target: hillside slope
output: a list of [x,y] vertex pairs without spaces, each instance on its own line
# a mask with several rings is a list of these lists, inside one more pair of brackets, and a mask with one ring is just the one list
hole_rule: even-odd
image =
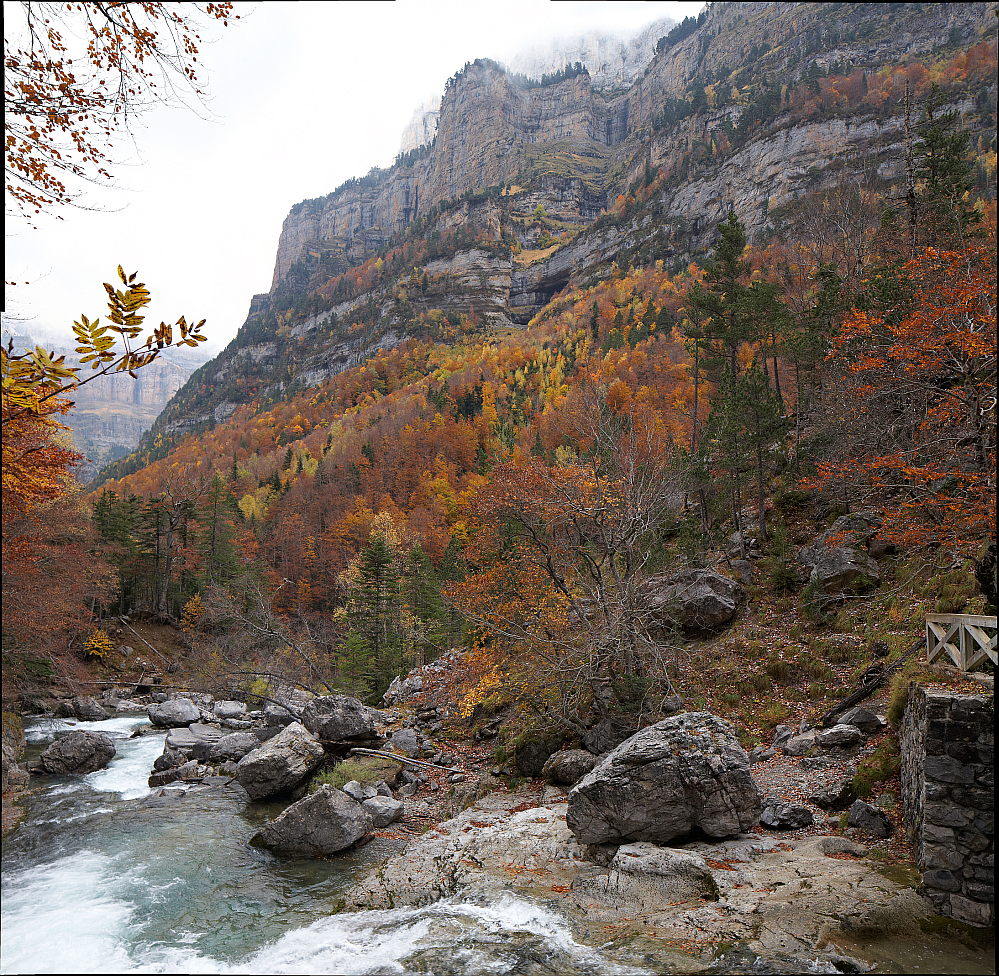
[[[497,64],[479,61],[465,66],[447,85],[435,142],[400,157],[394,166],[348,182],[328,196],[293,206],[280,235],[271,292],[253,297],[245,326],[223,353],[196,373],[171,401],[135,459],[114,472],[133,470],[144,459],[161,456],[182,433],[218,423],[243,404],[289,397],[404,341],[435,335],[465,319],[496,330],[525,324],[563,287],[593,284],[618,265],[659,260],[677,270],[706,251],[719,221],[734,209],[755,242],[780,229],[787,209],[806,196],[850,183],[881,190],[899,175],[905,154],[906,90],[915,103],[937,85],[970,127],[982,159],[995,158],[995,19],[989,4],[718,3],[711,6],[702,25],[675,43],[664,43],[639,80],[628,91],[608,97],[593,90],[585,71],[543,85],[510,75]],[[982,169],[978,182],[986,191],[994,176]]]

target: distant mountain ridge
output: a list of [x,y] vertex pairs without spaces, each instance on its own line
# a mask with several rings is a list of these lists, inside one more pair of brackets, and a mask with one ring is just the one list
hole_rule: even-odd
[[[90,481],[105,464],[127,455],[136,447],[174,394],[207,359],[200,351],[172,349],[160,354],[155,361],[138,371],[134,378],[125,373],[111,373],[93,380],[73,393],[74,407],[60,418],[60,422],[71,428],[74,447],[87,458],[76,472],[81,481]],[[27,333],[4,332],[3,345],[12,338],[16,349],[28,349],[40,343],[56,355],[64,355],[68,365],[80,365],[74,348],[36,339]]]
[[[513,57],[502,62],[513,73],[540,79],[578,61],[588,68],[592,90],[603,91],[625,88],[634,82],[645,69],[655,52],[656,43],[677,24],[672,18],[664,17],[656,20],[636,32],[613,32],[594,30],[553,38],[546,42],[526,48]],[[400,152],[405,153],[430,143],[436,134],[440,114],[441,96],[436,95],[420,103],[402,134]]]

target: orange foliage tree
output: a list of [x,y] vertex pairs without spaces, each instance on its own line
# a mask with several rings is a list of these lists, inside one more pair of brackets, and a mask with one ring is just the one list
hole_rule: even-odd
[[503,683],[508,694],[544,718],[581,731],[590,719],[622,712],[656,712],[655,693],[670,691],[649,588],[657,540],[678,504],[679,493],[670,440],[654,415],[642,414],[613,388],[579,387],[564,408],[565,428],[579,454],[554,464],[520,453],[496,468],[477,498],[480,521],[477,540],[478,564],[466,580],[450,589],[459,610],[480,630],[476,684],[470,691],[472,698]]
[[[66,400],[48,400],[41,414],[20,413],[4,425],[2,445],[2,511],[4,675],[7,686],[18,685],[32,674],[37,677],[74,670],[74,659],[65,653],[72,642],[90,628],[94,603],[108,597],[113,587],[113,574],[107,563],[93,555],[93,539],[70,472],[81,457],[58,440],[67,429],[52,416],[69,408]],[[6,420],[9,405],[3,407]]]
[[853,495],[882,507],[886,518],[886,532],[899,543],[946,545],[965,555],[995,532],[996,396],[996,285],[994,222],[986,238],[973,239],[958,251],[926,248],[902,265],[893,284],[894,301],[877,311],[855,310],[847,316],[835,338],[833,355],[847,367],[847,395],[842,399],[853,433],[853,448],[844,459],[820,464],[820,481],[848,486]]

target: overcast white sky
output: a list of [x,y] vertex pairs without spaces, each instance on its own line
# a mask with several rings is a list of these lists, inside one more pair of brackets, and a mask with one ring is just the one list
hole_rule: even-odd
[[548,37],[591,29],[631,32],[664,15],[679,20],[702,9],[700,2],[529,0],[427,0],[300,2],[236,3],[242,20],[213,32],[201,55],[211,98],[199,115],[182,108],[156,108],[135,127],[134,159],[116,167],[113,191],[88,191],[86,199],[98,211],[63,209],[60,219],[43,217],[35,230],[11,214],[6,221],[5,280],[19,283],[6,288],[5,325],[15,331],[65,335],[81,312],[91,316],[103,313],[103,281],[112,280],[117,263],[140,274],[154,296],[147,324],[185,314],[189,320],[205,318],[211,348],[222,348],[242,325],[252,294],[269,290],[280,226],[290,207],[301,199],[325,195],[346,179],[392,163],[401,135],[417,104],[441,90],[448,77],[475,57],[505,58]]

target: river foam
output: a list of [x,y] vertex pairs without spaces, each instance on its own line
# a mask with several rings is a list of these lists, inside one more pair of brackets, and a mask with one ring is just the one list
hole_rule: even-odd
[[111,859],[92,852],[84,852],[52,863],[26,877],[11,879],[5,898],[2,956],[2,973],[95,973],[336,974],[340,975],[430,973],[436,976],[463,976],[468,973],[498,976],[522,971],[525,960],[544,964],[543,973],[641,974],[645,971],[615,964],[598,951],[575,942],[565,920],[544,907],[508,894],[490,904],[479,905],[445,900],[423,908],[370,911],[332,915],[293,930],[241,961],[223,961],[200,953],[195,947],[145,941],[132,904],[124,895],[137,878],[117,873]]

